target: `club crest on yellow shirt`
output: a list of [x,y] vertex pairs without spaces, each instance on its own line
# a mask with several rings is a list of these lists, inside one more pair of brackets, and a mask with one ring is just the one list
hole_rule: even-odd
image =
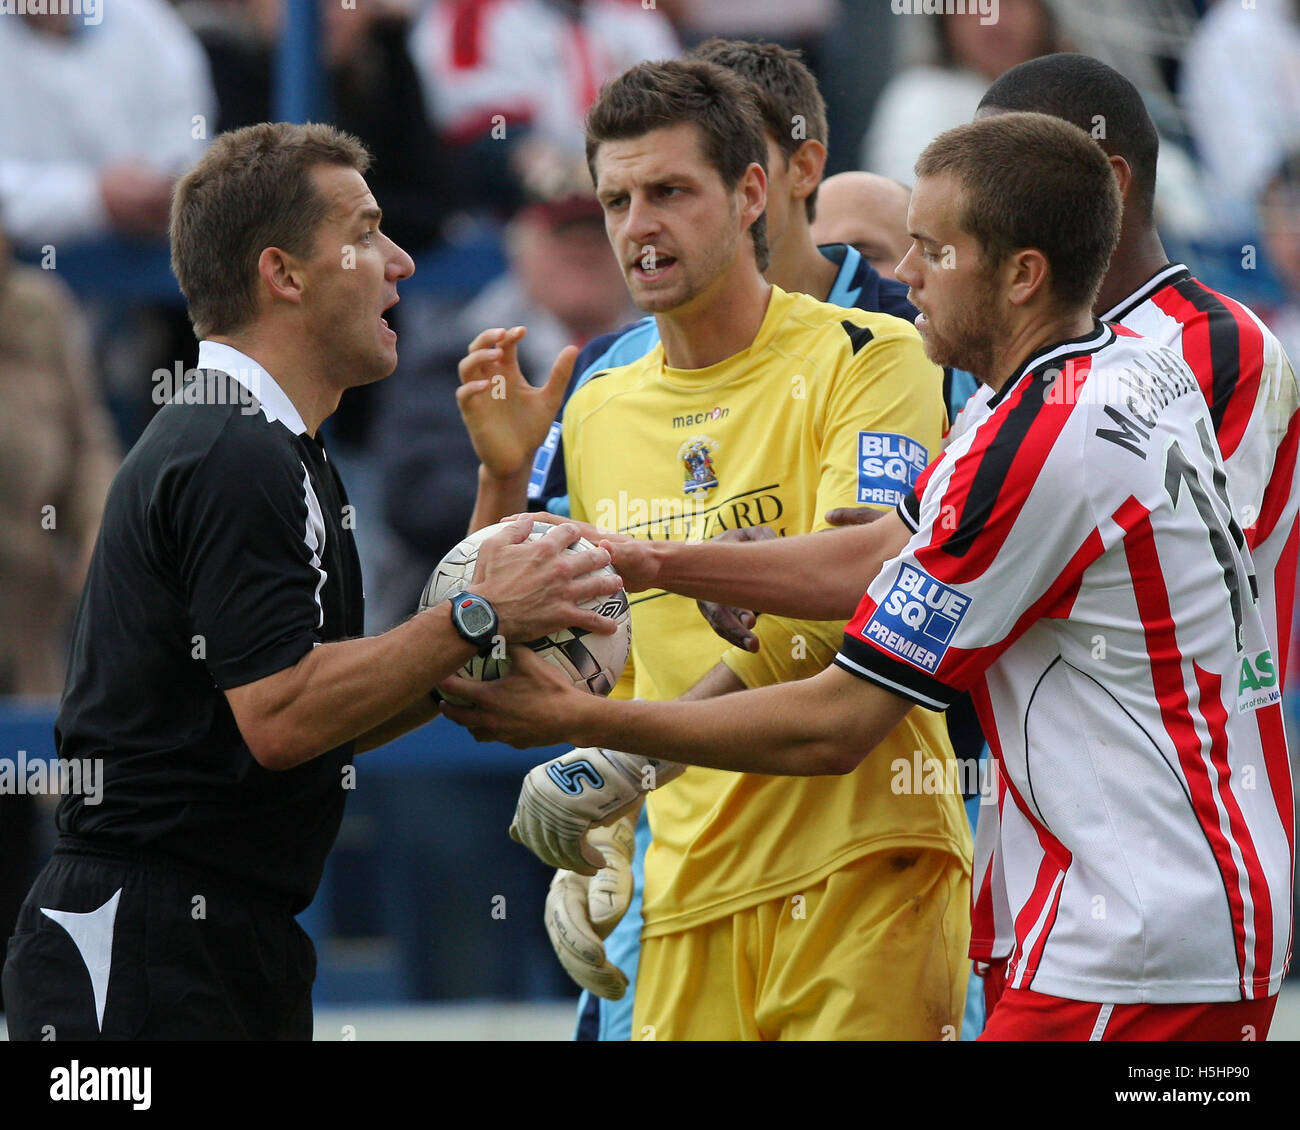
[[702,497],[719,484],[713,456],[719,444],[708,436],[697,436],[691,438],[679,448],[678,457],[685,471],[684,492],[688,494],[697,494]]

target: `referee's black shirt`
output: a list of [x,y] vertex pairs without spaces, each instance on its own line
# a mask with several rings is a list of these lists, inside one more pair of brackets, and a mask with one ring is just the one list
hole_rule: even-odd
[[115,846],[155,851],[287,895],[294,913],[311,901],[342,816],[351,742],[287,771],[266,771],[251,756],[222,692],[291,667],[317,644],[362,635],[363,595],[350,511],[340,478],[282,390],[247,357],[225,346],[203,342],[200,378],[159,411],[121,467],[112,485],[76,619],[68,677],[54,734],[61,758],[103,758],[103,801],[93,806],[80,794],[65,794],[57,811],[58,829]]

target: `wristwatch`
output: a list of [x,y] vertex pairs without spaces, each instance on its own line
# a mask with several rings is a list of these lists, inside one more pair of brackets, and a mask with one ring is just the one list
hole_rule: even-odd
[[450,594],[452,624],[463,639],[475,646],[481,654],[486,654],[492,646],[499,627],[498,617],[490,602],[481,596],[467,592]]

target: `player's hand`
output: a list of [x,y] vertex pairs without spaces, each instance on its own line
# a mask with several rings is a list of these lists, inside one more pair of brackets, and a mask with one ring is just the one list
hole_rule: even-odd
[[[708,601],[697,601],[697,607],[716,634],[732,645],[739,646],[751,652],[758,652],[761,642],[752,631],[756,624],[757,615],[752,611]],[[779,536],[771,528],[764,526],[740,527],[726,531],[711,540],[718,541],[765,541]]]
[[578,349],[571,345],[560,352],[545,385],[533,388],[519,367],[517,347],[527,331],[519,326],[510,329],[492,328],[477,335],[457,367],[462,386],[456,391],[457,403],[476,452],[487,473],[506,479],[529,467],[557,415],[570,380]]
[[553,878],[546,901],[544,922],[550,942],[567,973],[579,986],[604,999],[619,1000],[625,994],[628,982],[626,975],[608,960],[603,942],[625,916],[635,888],[632,867],[635,850],[635,826],[638,810],[634,810],[606,827],[593,828],[588,840],[604,857],[604,866],[591,878],[568,870],[558,870]]
[[659,559],[655,556],[653,543],[626,535],[607,531],[588,523],[545,512],[538,512],[506,517],[501,521],[514,521],[520,518],[531,518],[546,524],[569,524],[576,527],[584,538],[609,552],[613,566],[623,579],[626,592],[637,592],[656,587],[659,573]]
[[572,524],[558,524],[534,541],[527,541],[533,522],[525,517],[482,543],[471,589],[491,602],[499,618],[498,632],[508,642],[525,643],[562,629],[574,627],[602,634],[614,634],[618,622],[581,606],[580,602],[618,592],[624,583],[617,574],[596,571],[610,563],[610,554],[600,547],[568,554],[561,552],[581,536]]
[[868,524],[886,516],[888,512],[869,507],[847,508],[835,508],[826,513],[825,518],[832,526],[844,526]]
[[594,747],[574,750],[550,762],[535,767],[525,776],[510,832],[511,838],[529,848],[544,862],[588,877],[605,865],[604,856],[587,841],[587,834],[595,825],[606,824],[640,808],[644,792],[636,759],[622,753]]
[[[488,682],[452,676],[442,682],[438,688],[447,700],[442,707],[443,715],[469,730],[477,742],[496,741],[520,748],[559,744],[569,739],[577,716],[594,698],[587,691],[578,689],[566,674],[525,646],[512,646],[507,653],[511,669],[502,677]],[[570,866],[553,860],[547,860],[553,866]]]

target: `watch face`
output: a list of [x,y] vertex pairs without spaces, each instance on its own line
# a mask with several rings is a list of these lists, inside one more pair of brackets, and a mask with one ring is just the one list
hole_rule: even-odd
[[491,628],[493,620],[492,614],[481,604],[476,601],[462,600],[459,604],[459,617],[464,630],[471,635],[478,636]]

